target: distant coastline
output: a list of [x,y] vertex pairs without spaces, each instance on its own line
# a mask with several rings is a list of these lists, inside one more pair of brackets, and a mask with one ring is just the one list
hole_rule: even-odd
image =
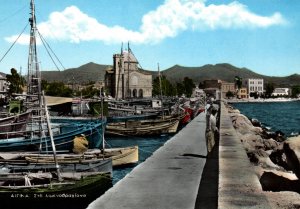
[[287,102],[300,101],[300,98],[272,98],[264,99],[261,98],[257,99],[226,99],[224,100],[228,102],[226,103],[252,103],[269,102]]

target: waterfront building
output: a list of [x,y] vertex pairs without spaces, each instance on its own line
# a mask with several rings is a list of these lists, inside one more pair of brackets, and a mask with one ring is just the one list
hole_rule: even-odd
[[210,80],[205,80],[203,81],[204,89],[213,88],[217,89],[221,89],[222,81],[220,80],[212,79]]
[[122,50],[121,54],[113,54],[113,66],[106,70],[105,79],[105,87],[109,92],[111,96],[117,99],[136,98],[148,98],[152,97],[152,75],[140,69],[138,61],[134,55],[129,47],[127,52]]
[[205,95],[205,93],[203,89],[199,89],[198,87],[194,88],[191,96],[192,97],[197,97],[197,98],[201,97]]
[[222,81],[221,86],[221,88],[222,98],[226,98],[226,94],[229,92],[232,92],[234,95],[236,92],[235,84],[233,83]]
[[0,73],[0,98],[4,98],[6,93],[7,93],[8,87],[9,85],[7,81],[6,76],[4,73]]
[[290,91],[290,89],[288,88],[275,88],[272,94],[270,95],[275,96],[288,96]]
[[243,88],[245,87],[241,88],[240,88],[237,93],[237,98],[241,99],[248,98],[248,95],[247,88]]
[[252,94],[262,95],[264,92],[264,83],[263,79],[251,78],[250,78],[246,81],[248,92],[249,97],[251,97]]
[[205,80],[203,81],[204,91],[208,97],[212,96],[213,97],[217,100],[220,100],[222,95],[221,94],[221,87],[222,81],[220,80],[213,79],[209,80]]

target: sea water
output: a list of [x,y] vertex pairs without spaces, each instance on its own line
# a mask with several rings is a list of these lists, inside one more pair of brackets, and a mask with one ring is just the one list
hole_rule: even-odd
[[126,167],[116,168],[113,169],[113,184],[117,183],[120,180],[134,168],[138,164],[143,162],[149,157],[153,154],[153,152],[163,145],[166,141],[172,137],[172,135],[160,135],[158,136],[143,136],[139,137],[135,136],[121,137],[106,137],[106,146],[109,147],[122,147],[133,146],[138,145],[139,149],[139,160],[137,164],[133,166]]
[[289,102],[273,102],[241,103],[234,103],[231,105],[240,110],[240,112],[252,120],[254,118],[261,122],[263,126],[270,128],[271,131],[276,131],[280,130],[287,136],[300,135],[300,101],[293,101]]

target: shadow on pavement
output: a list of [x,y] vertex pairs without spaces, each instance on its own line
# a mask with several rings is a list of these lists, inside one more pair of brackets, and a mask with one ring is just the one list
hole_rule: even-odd
[[218,194],[219,162],[219,140],[216,140],[216,143],[212,151],[207,157],[206,163],[204,167],[199,187],[198,192],[198,193],[195,205],[195,209],[217,209],[218,207]]

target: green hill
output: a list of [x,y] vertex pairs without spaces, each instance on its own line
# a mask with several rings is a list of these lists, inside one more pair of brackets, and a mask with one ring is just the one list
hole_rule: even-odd
[[94,81],[94,82],[103,80],[104,78],[106,68],[110,66],[108,65],[101,65],[94,63],[90,62],[77,68],[72,68],[62,71],[43,71],[42,74],[42,79],[46,80],[50,82],[57,81],[61,81],[65,83],[73,83],[73,82],[78,84],[85,83],[92,81]]
[[[234,82],[234,77],[239,76],[245,80],[248,78],[263,78],[265,83],[273,83],[277,86],[286,87],[294,85],[300,85],[300,74],[295,74],[285,77],[272,77],[258,74],[246,68],[238,68],[229,64],[224,63],[222,64],[210,65],[206,65],[199,67],[187,67],[176,65],[160,72],[164,75],[172,82],[181,82],[185,76],[186,77],[192,78],[197,85],[198,83],[208,79],[218,79],[229,82]],[[71,83],[75,80],[75,83],[86,83],[90,81],[97,81],[104,80],[105,70],[111,65],[102,65],[94,63],[88,63],[77,68],[73,68],[62,71],[48,71],[42,72],[42,79],[49,81],[61,81],[67,83]],[[144,70],[144,71],[153,75],[153,79],[158,75],[158,71],[152,71]]]
[[[210,65],[205,65],[201,67],[185,67],[176,65],[163,71],[162,70],[162,74],[166,76],[170,81],[176,82],[181,81],[184,77],[188,77],[193,79],[195,83],[203,82],[204,80],[213,79],[218,79],[229,82],[234,82],[234,77],[239,76],[245,80],[248,78],[263,78],[265,83],[274,83],[275,86],[287,87],[295,85],[300,85],[300,74],[295,74],[285,77],[272,77],[258,74],[246,68],[238,68],[226,63],[222,64]],[[158,73],[156,72],[152,74],[157,77]]]

